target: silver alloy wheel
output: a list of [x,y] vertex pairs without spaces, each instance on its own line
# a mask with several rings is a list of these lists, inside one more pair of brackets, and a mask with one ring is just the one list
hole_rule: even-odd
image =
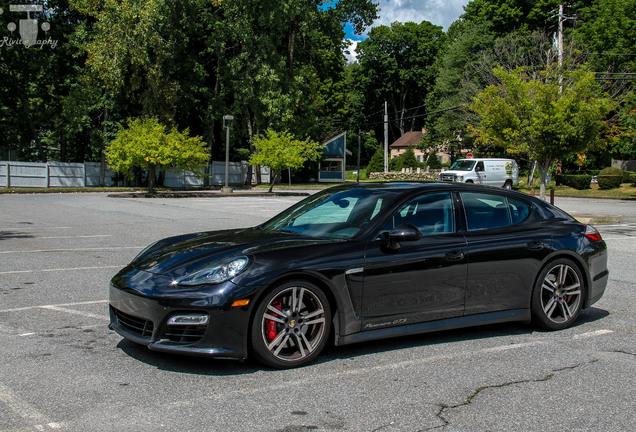
[[580,308],[582,295],[582,285],[577,271],[569,265],[561,263],[549,270],[542,283],[541,290],[541,306],[546,317],[551,321],[558,324],[569,322],[574,318]]
[[289,362],[299,362],[311,355],[321,344],[326,335],[325,307],[317,295],[307,288],[300,286],[293,286],[285,289],[272,298],[266,307],[261,319],[261,335],[266,348],[270,354],[279,360]]

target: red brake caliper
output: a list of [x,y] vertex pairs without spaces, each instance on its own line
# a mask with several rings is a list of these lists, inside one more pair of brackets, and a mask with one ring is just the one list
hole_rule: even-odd
[[[278,333],[277,334],[276,327],[276,322],[275,322],[271,320],[266,320],[265,325],[266,334],[267,338],[270,342],[275,339]],[[280,311],[282,310],[282,304],[281,300],[277,300],[272,303],[272,306],[276,309]]]

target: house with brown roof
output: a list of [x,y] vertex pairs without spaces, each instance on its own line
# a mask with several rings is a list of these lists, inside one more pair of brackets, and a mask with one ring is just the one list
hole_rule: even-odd
[[[418,147],[426,130],[422,129],[421,131],[413,131],[407,132],[389,146],[391,159],[399,157],[401,155],[410,148],[413,150],[415,157],[418,162],[426,162],[429,154],[424,150]],[[440,145],[435,150],[438,158],[441,163],[450,162],[450,155],[444,152]]]
[[423,135],[423,131],[410,131],[412,132],[407,132],[389,146],[390,150],[390,158],[393,159],[398,157],[409,149],[413,149],[416,158],[418,162],[426,162],[427,155],[422,149],[418,148]]

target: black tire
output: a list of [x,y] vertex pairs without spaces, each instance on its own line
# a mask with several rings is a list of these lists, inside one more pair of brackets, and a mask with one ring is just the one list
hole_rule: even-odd
[[331,312],[329,302],[322,290],[313,284],[306,281],[290,281],[275,288],[261,301],[256,310],[252,325],[251,342],[254,355],[262,363],[273,368],[282,369],[304,366],[314,360],[323,349],[329,337],[331,322]]
[[539,326],[549,330],[559,330],[569,327],[575,322],[579,315],[585,299],[585,281],[577,265],[572,261],[566,258],[562,258],[550,262],[542,269],[535,283],[532,298],[532,311],[533,321]]
[[507,180],[504,184],[503,188],[507,190],[512,190],[512,182],[509,180]]

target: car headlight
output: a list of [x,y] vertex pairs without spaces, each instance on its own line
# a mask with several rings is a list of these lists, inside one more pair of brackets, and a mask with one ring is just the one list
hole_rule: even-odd
[[188,286],[206,284],[218,284],[229,280],[239,274],[247,268],[249,261],[248,257],[243,256],[235,257],[230,260],[210,265],[203,268],[177,281],[178,284]]

